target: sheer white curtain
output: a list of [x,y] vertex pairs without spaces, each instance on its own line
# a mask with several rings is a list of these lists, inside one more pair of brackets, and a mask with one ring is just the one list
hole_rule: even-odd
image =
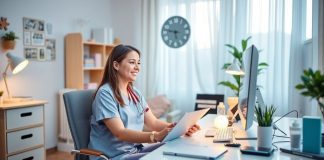
[[[249,44],[255,44],[261,51],[259,58],[259,62],[266,62],[270,65],[264,74],[258,76],[258,84],[264,87],[261,91],[265,100],[266,104],[273,104],[279,107],[278,110],[284,112],[288,110],[288,87],[290,47],[292,15],[292,0],[270,0],[266,1],[254,0],[163,0],[154,1],[143,0],[143,33],[142,48],[143,54],[142,61],[144,73],[141,78],[145,85],[144,93],[148,96],[152,96],[160,93],[166,94],[169,98],[174,99],[176,106],[185,111],[193,110],[195,97],[196,93],[220,93],[229,96],[233,96],[232,92],[224,87],[217,85],[218,82],[225,80],[233,80],[231,76],[226,74],[221,68],[225,62],[232,62],[232,57],[228,52],[224,45],[228,43],[233,44],[240,47],[241,39],[253,36]],[[160,32],[163,23],[168,17],[178,15],[186,18],[191,26],[191,35],[190,39],[186,45],[178,49],[171,49],[166,46],[161,39]]]

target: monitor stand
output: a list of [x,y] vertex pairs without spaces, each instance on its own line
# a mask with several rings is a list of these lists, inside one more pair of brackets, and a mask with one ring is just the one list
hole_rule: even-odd
[[234,136],[236,140],[256,140],[257,138],[257,123],[253,122],[253,124],[248,130],[244,130],[242,127],[238,126],[240,124],[236,123],[234,126]]

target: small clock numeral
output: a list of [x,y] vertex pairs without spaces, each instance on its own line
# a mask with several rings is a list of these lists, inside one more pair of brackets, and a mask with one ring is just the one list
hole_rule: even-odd
[[180,24],[182,24],[183,20],[181,18],[180,20]]
[[169,45],[171,45],[173,41],[171,40],[169,40]]
[[174,47],[177,47],[178,46],[177,42],[175,42],[173,43]]
[[178,23],[179,19],[178,18],[174,18],[174,23]]
[[182,39],[185,39],[186,41],[187,37],[186,35],[182,37],[184,38]]
[[182,40],[179,40],[180,45],[184,44],[183,43]]
[[168,36],[164,36],[164,41],[167,41],[168,40]]
[[184,24],[184,26],[182,27],[187,28],[188,26],[188,24]]
[[189,34],[189,30],[185,30],[185,34]]
[[169,29],[169,25],[165,25],[164,27],[165,29]]
[[173,21],[171,20],[169,20],[169,24],[172,25],[173,23]]
[[167,34],[168,32],[165,30],[163,30],[163,34]]

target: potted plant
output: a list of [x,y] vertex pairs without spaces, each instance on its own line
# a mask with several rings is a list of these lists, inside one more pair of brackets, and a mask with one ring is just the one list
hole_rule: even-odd
[[[241,40],[241,46],[242,50],[239,50],[239,48],[234,46],[235,45],[228,44],[224,45],[230,49],[229,52],[234,58],[234,61],[238,61],[237,62],[240,68],[242,68],[243,60],[243,55],[248,47],[248,42],[251,38],[251,36],[249,37]],[[241,77],[240,75],[232,75],[235,81],[234,83],[230,81],[222,81],[217,84],[222,85],[229,88],[233,91],[236,96],[239,96],[240,88],[242,86],[242,82],[240,81]],[[268,64],[264,62],[262,62],[258,64],[258,74],[262,73],[262,70],[266,69],[268,66]],[[224,70],[225,70],[232,64],[230,63],[225,63],[222,68]]]
[[272,148],[272,127],[273,117],[276,110],[276,109],[272,104],[270,107],[266,106],[264,110],[260,107],[262,106],[256,106],[255,109],[255,113],[257,120],[258,125],[257,129],[257,133],[258,139],[257,141],[258,147]]
[[302,91],[301,94],[304,96],[309,97],[312,99],[316,99],[317,102],[321,111],[323,117],[324,119],[324,74],[321,74],[320,70],[314,71],[310,68],[311,69],[305,70],[304,69],[303,74],[301,77],[302,83],[296,85],[295,88]]
[[16,41],[15,43],[15,40],[20,38],[16,36],[15,32],[11,31],[6,33],[1,37],[2,43],[2,47],[4,50],[13,49],[14,49],[15,45]]

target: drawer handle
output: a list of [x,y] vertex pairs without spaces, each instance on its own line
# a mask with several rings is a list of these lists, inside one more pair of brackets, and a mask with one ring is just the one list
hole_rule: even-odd
[[33,137],[33,134],[29,134],[21,136],[21,139],[25,139]]
[[35,157],[31,156],[23,159],[21,160],[33,160],[34,158]]
[[32,114],[32,112],[28,112],[24,113],[20,113],[22,114],[19,116],[24,117],[31,116]]

